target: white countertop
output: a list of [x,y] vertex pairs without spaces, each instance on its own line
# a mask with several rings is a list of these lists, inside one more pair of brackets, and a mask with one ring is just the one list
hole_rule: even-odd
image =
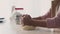
[[[0,34],[56,34],[60,34],[59,32],[60,32],[60,30],[59,29],[55,29],[55,31],[54,33],[54,29],[46,28],[41,27],[37,27],[38,29],[30,31],[21,30],[21,29],[20,25],[16,25],[15,22],[10,22],[8,18],[5,22],[0,24]],[[58,32],[56,32],[57,30]],[[59,30],[59,31],[58,31],[58,30]]]

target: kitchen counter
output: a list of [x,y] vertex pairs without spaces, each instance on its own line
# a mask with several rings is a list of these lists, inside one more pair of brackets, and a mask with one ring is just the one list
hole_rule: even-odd
[[40,27],[36,27],[36,30],[27,31],[22,29],[21,25],[16,24],[14,20],[13,22],[10,23],[12,27],[12,28],[16,33],[17,34],[60,34],[60,29],[56,28],[48,28]]

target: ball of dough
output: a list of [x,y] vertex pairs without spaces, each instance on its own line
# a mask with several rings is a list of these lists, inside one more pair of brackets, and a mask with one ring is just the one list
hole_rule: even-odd
[[25,25],[24,27],[23,25],[23,30],[35,30],[35,28],[36,27],[32,26]]

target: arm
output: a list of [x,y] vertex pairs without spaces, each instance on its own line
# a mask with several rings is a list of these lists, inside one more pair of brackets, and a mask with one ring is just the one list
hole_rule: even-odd
[[[53,18],[49,18],[45,20],[31,20],[33,21],[32,24],[36,26],[44,27],[51,28],[60,28],[60,16],[57,16]],[[59,12],[59,14],[60,14],[60,13]]]
[[47,24],[46,20],[32,20],[32,26],[36,26],[43,27],[47,27]]
[[22,20],[24,25],[36,26],[43,27],[47,27],[46,20],[36,20],[32,19],[29,15],[25,15],[21,18],[24,18]]
[[25,15],[22,20],[24,25],[35,26],[43,27],[52,28],[59,28],[60,26],[60,21],[59,17],[56,17],[45,20],[37,20],[31,19],[29,15]]

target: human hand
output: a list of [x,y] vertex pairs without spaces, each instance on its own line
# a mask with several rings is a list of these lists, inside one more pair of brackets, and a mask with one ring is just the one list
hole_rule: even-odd
[[24,14],[23,16],[22,14],[22,18],[21,21],[22,19],[22,24],[25,25],[31,25],[31,19],[30,15]]

